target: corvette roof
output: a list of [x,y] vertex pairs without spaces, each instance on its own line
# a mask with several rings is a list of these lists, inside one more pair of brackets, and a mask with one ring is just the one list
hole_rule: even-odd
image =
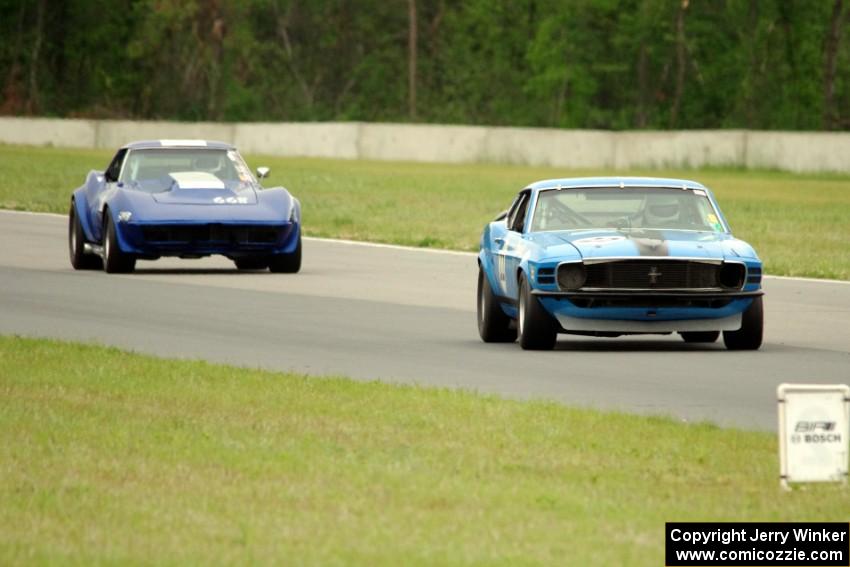
[[160,140],[147,140],[131,142],[122,147],[133,150],[140,149],[182,148],[195,148],[218,149],[230,150],[235,149],[233,145],[218,141],[212,141],[193,139],[162,139]]
[[541,180],[528,186],[532,189],[574,188],[599,187],[663,187],[693,189],[707,189],[702,184],[691,180],[668,178],[640,177],[586,177],[582,178],[568,178]]

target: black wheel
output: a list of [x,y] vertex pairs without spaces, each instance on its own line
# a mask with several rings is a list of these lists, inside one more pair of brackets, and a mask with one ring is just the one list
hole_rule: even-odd
[[129,254],[123,252],[120,248],[117,241],[117,237],[114,225],[108,212],[104,215],[105,219],[105,236],[103,240],[103,262],[104,270],[108,273],[131,273],[135,268],[136,258]]
[[683,340],[687,343],[712,343],[716,342],[720,335],[720,331],[704,331],[702,332],[681,332],[680,334]]
[[270,257],[268,263],[269,270],[274,273],[296,273],[300,270],[301,264],[301,238],[299,234],[295,251],[288,254],[277,254]]
[[756,350],[761,346],[763,338],[763,306],[762,297],[757,297],[753,299],[752,303],[743,314],[742,319],[742,325],[740,329],[735,331],[723,331],[724,342],[728,350]]
[[263,257],[246,257],[242,258],[237,258],[233,260],[238,270],[263,270],[269,267],[269,262],[267,258]]
[[502,310],[497,299],[493,293],[486,275],[483,270],[479,267],[477,291],[477,315],[478,329],[482,340],[487,343],[514,342],[517,336],[516,328],[511,328],[511,320]]
[[525,350],[550,350],[554,348],[556,342],[558,329],[556,321],[552,317],[542,306],[537,298],[532,295],[525,277],[521,277],[518,311],[517,326],[520,346]]
[[102,266],[101,258],[93,254],[85,254],[85,236],[80,222],[77,216],[74,202],[72,201],[69,213],[69,220],[68,237],[70,262],[73,268],[77,270],[87,270],[100,269]]

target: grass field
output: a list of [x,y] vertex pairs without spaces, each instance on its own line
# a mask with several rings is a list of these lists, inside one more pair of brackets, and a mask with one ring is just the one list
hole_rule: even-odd
[[811,486],[783,494],[778,484],[775,436],[662,419],[571,409],[554,403],[510,401],[463,392],[264,372],[188,361],[162,360],[94,346],[0,336],[0,564],[67,563],[264,563],[314,565],[662,565],[664,521],[715,520],[848,520],[850,493],[839,486]]
[[[271,165],[273,174],[268,182],[286,185],[303,203],[305,232],[309,235],[475,251],[482,226],[498,212],[507,207],[518,190],[531,181],[544,178],[612,173],[589,170],[583,171],[488,164],[478,165],[447,165],[260,157],[248,156],[251,167]],[[753,243],[771,274],[850,279],[850,176],[804,176],[775,172],[753,172],[718,170],[617,172],[624,174],[695,178],[713,188],[737,236]],[[82,184],[89,169],[104,169],[112,152],[0,146],[0,207],[65,213],[71,190]]]

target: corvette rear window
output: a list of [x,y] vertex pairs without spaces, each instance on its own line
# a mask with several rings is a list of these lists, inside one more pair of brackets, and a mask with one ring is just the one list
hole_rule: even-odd
[[601,188],[546,190],[539,192],[531,227],[533,231],[599,229],[610,228],[629,229],[633,228],[648,229],[668,229],[721,232],[725,230],[705,192],[701,191],[649,187],[645,188]]

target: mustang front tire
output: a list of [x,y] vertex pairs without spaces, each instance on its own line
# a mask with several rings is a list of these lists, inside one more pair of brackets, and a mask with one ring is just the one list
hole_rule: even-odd
[[517,330],[510,328],[511,320],[502,310],[490,286],[486,275],[483,270],[479,267],[477,291],[477,316],[478,328],[481,339],[486,343],[513,342],[517,339]]
[[756,350],[761,346],[763,337],[763,306],[762,297],[757,297],[753,299],[752,303],[743,314],[742,319],[742,325],[740,329],[736,331],[723,331],[724,342],[728,350]]
[[557,324],[552,317],[542,306],[537,298],[531,294],[530,289],[525,277],[521,277],[517,324],[520,346],[525,350],[553,350],[557,337]]
[[301,238],[299,234],[295,251],[291,253],[274,255],[269,258],[268,266],[271,273],[295,273],[299,272],[301,265],[302,248],[301,243]]
[[129,254],[123,252],[118,245],[116,230],[108,212],[105,215],[105,234],[103,248],[103,260],[104,270],[108,273],[129,273],[133,272],[135,268],[136,258]]
[[102,269],[102,264],[101,258],[93,254],[89,254],[85,253],[85,236],[79,218],[77,217],[75,204],[72,201],[69,213],[69,252],[70,262],[73,268],[77,270],[85,270]]

